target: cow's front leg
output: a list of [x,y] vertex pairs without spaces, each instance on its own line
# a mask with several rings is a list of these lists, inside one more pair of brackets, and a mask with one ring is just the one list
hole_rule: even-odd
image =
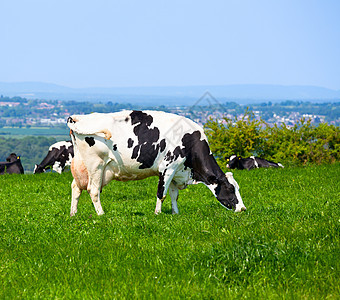
[[163,172],[159,172],[159,180],[157,194],[157,199],[155,211],[155,214],[157,214],[161,213],[161,209],[163,201],[165,200],[168,189],[173,177],[175,172],[173,171],[166,170]]
[[71,185],[72,191],[72,198],[71,205],[70,216],[74,216],[77,212],[77,208],[79,200],[82,191],[77,185],[75,180],[74,179]]
[[90,196],[92,200],[93,204],[98,215],[103,215],[104,213],[104,212],[101,205],[100,198],[100,190],[98,189],[93,189],[92,187],[90,194]]
[[166,196],[165,196],[161,199],[157,198],[156,206],[155,211],[155,213],[156,215],[161,213],[161,209],[163,201],[165,200]]

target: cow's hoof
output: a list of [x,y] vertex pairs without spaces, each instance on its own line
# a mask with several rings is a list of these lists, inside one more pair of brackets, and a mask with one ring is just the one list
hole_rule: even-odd
[[239,212],[246,211],[246,207],[244,206],[242,206],[242,207],[235,210],[235,212]]

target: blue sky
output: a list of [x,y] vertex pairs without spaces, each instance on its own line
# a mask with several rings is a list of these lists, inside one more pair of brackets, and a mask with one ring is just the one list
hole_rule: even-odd
[[0,1],[0,82],[37,81],[54,83],[72,87],[175,86],[196,85],[264,84],[297,85],[313,85],[340,90],[340,0],[275,0],[169,1],[58,0],[32,0],[28,1]]

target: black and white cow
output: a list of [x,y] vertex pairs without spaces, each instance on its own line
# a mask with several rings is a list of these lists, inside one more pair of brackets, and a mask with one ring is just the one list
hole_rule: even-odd
[[83,189],[88,191],[98,215],[104,214],[100,201],[100,193],[102,188],[112,180],[126,181],[143,179],[152,176],[159,176],[155,213],[159,214],[168,190],[172,201],[172,213],[178,213],[177,202],[179,191],[195,181],[204,183],[224,207],[240,212],[246,209],[242,201],[237,184],[231,173],[225,175],[216,162],[211,152],[205,135],[202,128],[197,124],[190,120],[180,116],[158,111],[123,111],[121,112],[105,114],[95,113],[87,115],[74,115],[68,118],[68,122],[74,147],[74,157],[71,164],[71,171],[73,175],[72,190],[71,217],[77,212],[78,201]]
[[21,163],[20,157],[15,154],[16,153],[12,153],[6,158],[6,162],[0,162],[0,175],[7,174],[24,174],[24,169]]
[[41,173],[45,172],[48,169],[52,167],[52,169],[60,174],[62,173],[66,166],[70,166],[72,159],[74,155],[73,150],[73,145],[71,141],[62,141],[54,144],[49,147],[48,153],[41,163],[39,165],[35,165],[34,174]]
[[252,156],[248,158],[243,158],[239,156],[233,155],[228,159],[227,160],[228,162],[226,166],[231,169],[241,169],[239,170],[245,169],[250,170],[256,168],[279,167],[284,168],[282,164],[274,162],[259,158],[259,157]]

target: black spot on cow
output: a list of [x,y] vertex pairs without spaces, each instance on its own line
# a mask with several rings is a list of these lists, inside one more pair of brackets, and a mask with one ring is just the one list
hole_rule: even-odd
[[165,156],[165,160],[169,162],[169,164],[170,164],[176,160],[179,156],[184,157],[184,154],[181,148],[179,147],[181,146],[177,146],[173,151],[173,153],[170,152],[172,151],[168,151],[166,155]]
[[129,121],[129,117],[126,117],[125,120],[125,122],[128,122]]
[[87,142],[90,147],[94,146],[95,142],[94,137],[85,137],[85,141]]
[[113,146],[113,151],[117,151],[117,145],[115,143]]
[[141,111],[137,111],[135,110],[130,114],[131,118],[131,124],[134,125],[138,123],[144,124],[148,126],[150,126],[151,125],[153,121],[153,117],[152,116],[145,113]]
[[134,142],[130,137],[128,140],[128,148],[131,148],[133,146]]
[[139,148],[137,147],[136,146],[133,150],[131,158],[134,159],[136,159],[138,156],[138,152]]
[[172,157],[170,150],[166,153],[164,160],[165,159],[167,161],[171,161],[171,157]]
[[179,156],[184,157],[184,153],[182,149],[178,146],[174,149],[173,153],[174,159],[174,160],[178,160],[177,159]]
[[166,144],[165,139],[162,139],[160,143],[160,152],[163,152],[165,150]]
[[182,139],[182,143],[184,148],[182,150],[186,159],[184,166],[192,169],[194,180],[205,182],[207,184],[217,184],[218,178],[225,178],[225,175],[220,168],[219,168],[215,159],[210,151],[209,145],[205,139],[201,140],[201,134],[198,130],[190,134],[185,134]]
[[159,180],[158,184],[157,195],[158,199],[162,199],[164,195],[165,183],[164,179],[165,175],[165,174],[167,170],[165,169],[163,173],[161,172],[159,172]]
[[[182,149],[186,158],[184,165],[192,169],[193,171],[193,177],[195,180],[202,181],[208,184],[212,184],[216,183],[216,177],[222,175],[223,173],[217,165],[216,161],[210,151],[209,145],[205,139],[201,140],[201,134],[198,130],[190,134],[185,134],[182,139],[182,143],[184,148]],[[214,174],[217,172],[219,174]]]
[[[153,117],[141,111],[134,111],[130,114],[131,120],[131,124],[135,125],[133,129],[134,134],[138,137],[138,144],[134,147],[131,159],[135,159],[142,164],[138,167],[141,169],[144,169],[152,167],[161,147],[160,143],[157,143],[159,139],[160,133],[158,127],[150,128],[150,126],[153,122]],[[164,148],[165,150],[165,143]]]

